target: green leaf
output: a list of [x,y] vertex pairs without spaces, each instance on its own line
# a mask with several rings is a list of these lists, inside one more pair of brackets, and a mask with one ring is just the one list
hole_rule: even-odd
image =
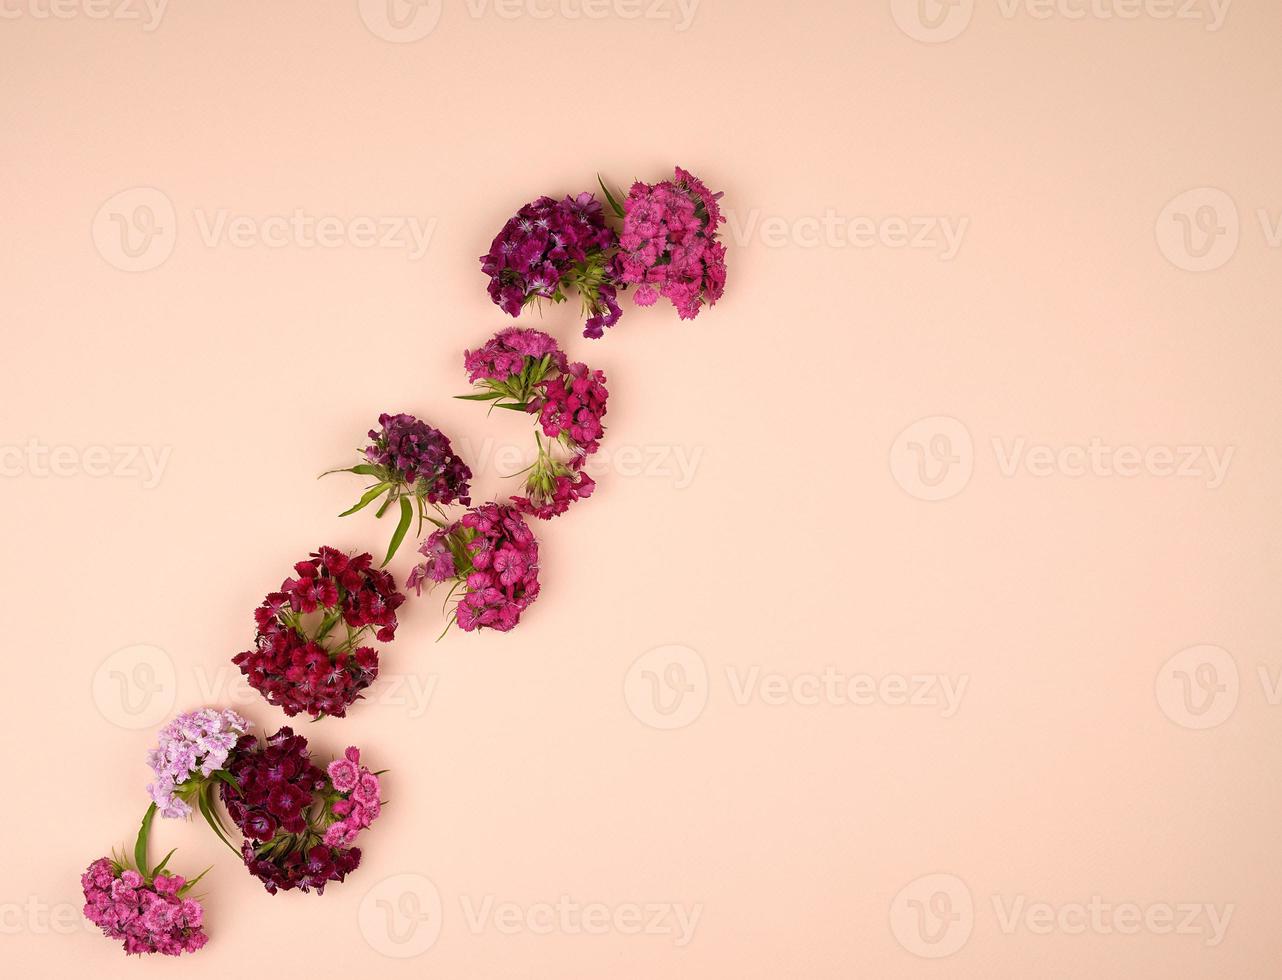
[[[200,812],[216,835],[233,853],[240,857],[240,851],[232,845],[214,811],[212,803],[203,791],[197,798],[198,806]],[[212,786],[212,783],[206,785]]]
[[147,867],[147,847],[151,826],[158,808],[153,802],[148,808],[142,820],[139,832],[135,843],[134,858],[137,869],[144,878],[149,877]]
[[244,794],[236,779],[228,772],[224,770],[216,770],[213,775],[229,785],[239,794]]
[[391,489],[391,485],[386,483],[380,483],[365,493],[358,503],[338,516],[343,517],[349,516],[363,509],[379,497],[386,493]]
[[406,536],[414,516],[414,510],[409,497],[401,497],[401,518],[391,540],[387,555],[381,566],[385,567],[390,562]]
[[350,468],[346,471],[358,475],[362,475],[381,478],[383,477],[383,468],[372,464],[361,464]]
[[165,856],[155,867],[151,869],[151,874],[153,877],[162,873],[167,865],[170,859],[176,851],[176,848],[168,852]]
[[503,397],[503,392],[487,392],[474,394],[458,396],[454,396],[457,400],[480,401],[489,401]]
[[598,173],[598,180],[607,201],[617,217],[621,218],[625,218],[625,212],[623,208],[604,183],[600,175]]
[[527,408],[524,404],[497,403],[496,407],[517,412],[526,413]]
[[194,878],[185,883],[178,893],[179,897],[184,896],[190,892],[192,888],[212,869],[211,865]]

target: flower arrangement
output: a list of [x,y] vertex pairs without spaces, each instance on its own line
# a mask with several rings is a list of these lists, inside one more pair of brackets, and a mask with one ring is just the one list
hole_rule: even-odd
[[370,443],[363,451],[365,462],[349,468],[329,472],[347,472],[368,477],[375,481],[355,505],[339,516],[345,517],[356,513],[385,497],[376,514],[379,519],[394,504],[399,504],[400,518],[391,540],[383,566],[391,561],[405,538],[417,512],[420,535],[429,505],[440,511],[440,506],[460,503],[465,507],[471,504],[469,482],[473,475],[461,458],[454,453],[450,441],[443,433],[409,414],[383,414],[379,418],[379,428],[369,431]]
[[623,316],[617,298],[619,291],[635,285],[637,306],[651,306],[661,297],[670,300],[682,319],[692,319],[723,297],[726,280],[725,248],[718,238],[719,227],[725,220],[720,208],[721,192],[712,192],[702,180],[678,166],[672,179],[655,183],[635,182],[622,202],[597,178],[614,216],[623,222],[618,233],[607,226],[601,203],[588,191],[560,201],[544,196],[525,206],[506,223],[481,261],[493,302],[515,318],[539,299],[562,303],[571,289],[577,289],[583,301],[585,337],[598,339]]
[[432,534],[419,550],[427,560],[413,569],[406,585],[421,594],[424,583],[453,582],[444,603],[459,595],[447,629],[456,622],[465,633],[490,628],[504,633],[513,629],[540,592],[538,542],[517,507],[492,503],[470,510],[460,520]]
[[190,880],[165,870],[175,851],[171,850],[155,867],[148,869],[147,856],[149,833],[158,806],[152,804],[146,812],[136,841],[133,859],[120,855],[97,858],[80,877],[84,898],[83,914],[109,938],[122,941],[122,947],[128,955],[157,954],[174,956],[198,951],[207,943],[208,937],[203,930],[204,914],[202,904],[189,894],[207,871]]
[[602,205],[591,193],[585,192],[559,201],[545,195],[524,206],[508,221],[494,239],[488,253],[480,258],[483,272],[490,278],[488,290],[493,302],[514,318],[528,305],[545,299],[557,304],[565,301],[570,290],[577,290],[581,298],[587,336],[599,336],[618,321],[622,312],[617,302],[617,289],[610,272],[610,258],[618,243],[617,235],[605,223]]
[[304,712],[316,719],[331,715],[341,718],[378,675],[378,653],[361,642],[371,631],[380,643],[393,640],[397,626],[396,611],[406,598],[397,589],[390,573],[372,567],[372,555],[352,556],[333,548],[324,547],[294,566],[297,577],[284,580],[280,590],[269,594],[255,612],[257,631],[254,648],[232,658],[252,687],[291,717]]
[[591,496],[596,484],[582,469],[588,457],[599,450],[608,398],[605,375],[580,363],[570,363],[553,338],[538,330],[510,328],[501,331],[478,350],[465,352],[464,367],[477,392],[459,398],[490,402],[493,407],[536,415],[539,427],[536,431],[537,458],[527,472],[523,496],[514,496],[511,501],[522,513],[545,520],[564,514],[573,502]]
[[326,883],[342,880],[360,865],[361,851],[352,843],[381,813],[379,773],[373,773],[360,764],[360,751],[351,747],[325,771],[311,762],[307,739],[285,726],[261,744],[253,735],[243,736],[237,743],[229,769],[231,779],[221,784],[221,797],[232,820],[245,837],[240,852],[247,869],[262,881],[268,893],[294,889],[323,893]]

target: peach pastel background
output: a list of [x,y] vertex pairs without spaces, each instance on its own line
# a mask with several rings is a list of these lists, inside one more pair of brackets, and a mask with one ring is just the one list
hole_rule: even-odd
[[[0,399],[1,591],[9,622],[0,887],[0,971],[11,977],[273,976],[725,978],[1258,977],[1277,975],[1282,617],[1279,613],[1278,249],[1282,7],[1268,0],[769,2],[765,0],[450,0],[157,2],[0,0],[0,307],[7,369]],[[154,841],[192,872],[208,864],[209,947],[182,962],[132,961],[79,922],[78,874],[90,860],[131,838],[145,805],[143,754],[165,716],[210,701],[230,704],[271,729],[285,720],[241,685],[228,659],[250,642],[255,602],[316,545],[376,550],[390,528],[337,517],[360,484],[316,474],[347,461],[380,410],[415,412],[450,432],[478,473],[478,496],[500,493],[506,447],[528,444],[528,423],[461,403],[460,353],[506,322],[489,303],[475,258],[513,209],[534,196],[663,177],[676,162],[726,191],[731,280],[726,301],[693,323],[633,307],[603,342],[581,339],[572,305],[547,311],[541,324],[611,379],[607,462],[596,498],[542,530],[545,594],[514,635],[445,637],[437,601],[412,602],[382,660],[389,678],[348,719],[301,726],[324,756],[353,743],[388,770],[388,809],[367,839],[363,867],[324,896],[267,896],[200,825],[163,824]],[[334,242],[312,243],[293,215],[332,229]],[[899,703],[923,683],[934,704]]]

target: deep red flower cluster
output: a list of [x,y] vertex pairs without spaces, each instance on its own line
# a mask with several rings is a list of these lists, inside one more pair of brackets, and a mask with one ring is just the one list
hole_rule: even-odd
[[239,739],[226,769],[237,785],[223,782],[220,788],[222,799],[234,823],[244,835],[241,853],[248,870],[262,881],[269,893],[296,888],[321,893],[328,881],[340,881],[360,864],[360,849],[326,845],[321,824],[332,820],[318,804],[336,794],[328,774],[310,761],[307,739],[285,726],[261,744],[250,734]]
[[291,717],[303,712],[317,718],[331,715],[341,718],[379,674],[378,651],[358,643],[370,631],[382,642],[393,640],[397,625],[396,610],[405,600],[389,573],[373,568],[370,554],[353,557],[326,546],[294,567],[298,577],[285,580],[280,591],[269,594],[254,613],[258,628],[254,648],[232,658],[252,686]]

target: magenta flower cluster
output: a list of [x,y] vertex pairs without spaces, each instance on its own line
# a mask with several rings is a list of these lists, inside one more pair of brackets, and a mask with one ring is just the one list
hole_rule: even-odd
[[539,595],[539,548],[533,532],[515,507],[491,503],[470,510],[458,521],[433,533],[419,550],[428,560],[411,571],[407,586],[421,594],[424,583],[437,584],[451,580],[462,594],[455,607],[454,619],[466,633],[488,628],[507,633],[518,624],[523,613]]
[[177,875],[156,874],[149,882],[138,870],[124,867],[105,856],[94,861],[80,878],[85,902],[83,914],[109,938],[121,941],[126,954],[157,953],[174,956],[199,950],[206,944],[208,938],[203,930],[203,908],[197,900],[183,896],[187,880]]
[[239,738],[249,731],[251,724],[234,711],[206,708],[179,715],[160,731],[157,746],[148,752],[146,760],[157,779],[146,787],[162,816],[169,818],[187,817],[193,812],[190,802],[183,798],[196,788],[190,784],[225,768],[229,754]]
[[637,286],[635,301],[639,306],[652,306],[661,296],[671,301],[682,319],[694,319],[705,305],[712,306],[723,296],[726,280],[725,247],[717,238],[718,226],[725,220],[719,208],[720,193],[712,193],[703,182],[678,166],[674,180],[653,184],[635,182],[624,205],[624,227],[620,237],[620,250],[614,263],[618,282]]
[[607,274],[608,257],[617,244],[616,233],[606,225],[602,205],[591,192],[558,200],[544,195],[521,208],[504,226],[492,242],[489,252],[480,258],[483,272],[490,277],[489,293],[495,304],[515,318],[528,303],[543,299],[561,303],[570,289],[578,289],[588,321],[585,329],[599,336],[603,329],[616,323],[621,315],[616,287]]
[[566,359],[553,337],[538,330],[512,327],[500,331],[479,349],[465,351],[464,364],[471,384],[487,381],[506,383],[520,376],[538,362],[548,357],[550,367],[558,371],[565,371]]

